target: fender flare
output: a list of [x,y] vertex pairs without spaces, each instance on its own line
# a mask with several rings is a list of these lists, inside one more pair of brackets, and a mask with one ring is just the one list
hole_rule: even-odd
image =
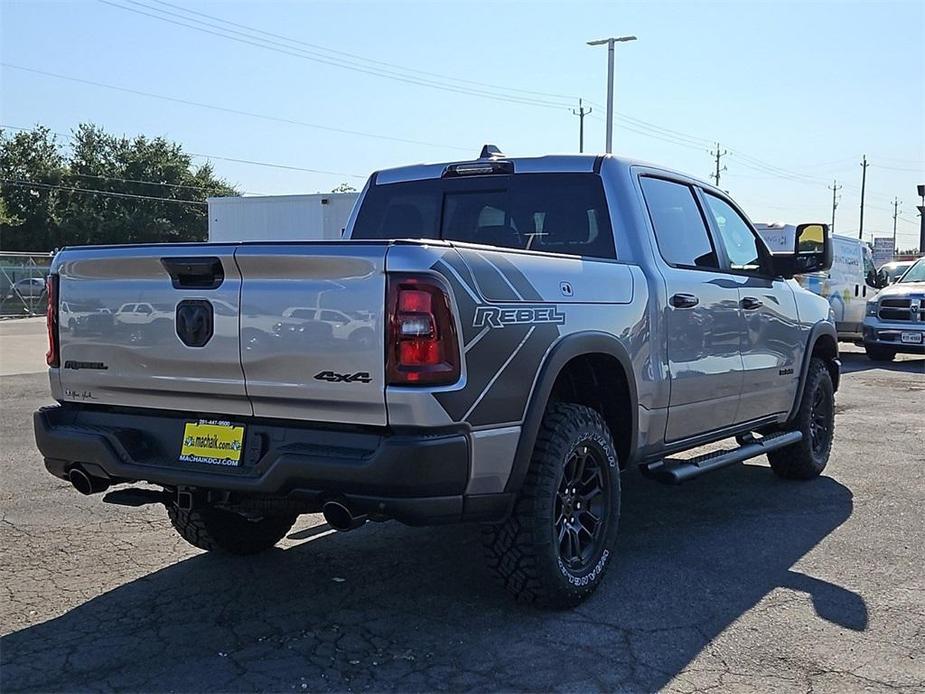
[[517,492],[521,487],[528,470],[534,446],[546,407],[556,380],[565,365],[573,358],[589,354],[603,354],[616,358],[622,367],[628,388],[631,409],[631,450],[635,449],[638,433],[638,397],[632,362],[625,346],[615,337],[607,333],[594,331],[584,331],[565,336],[554,344],[541,365],[537,379],[530,395],[511,471],[504,492]]
[[837,356],[838,352],[838,338],[835,326],[828,321],[820,321],[813,325],[807,339],[801,370],[800,378],[794,403],[789,413],[786,421],[792,421],[799,409],[808,375],[811,361],[815,347],[821,337],[826,336],[831,337],[835,344],[836,354],[834,361],[833,386],[836,392],[838,388],[841,363]]

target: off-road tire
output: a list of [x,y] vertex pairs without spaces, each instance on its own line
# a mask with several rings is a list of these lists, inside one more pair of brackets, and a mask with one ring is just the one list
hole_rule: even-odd
[[[488,568],[520,602],[553,608],[567,608],[578,604],[596,589],[613,558],[620,508],[620,471],[617,455],[609,429],[599,413],[587,406],[554,402],[548,406],[539,430],[528,472],[510,517],[502,524],[486,526],[482,534]],[[589,558],[586,565],[576,572],[563,562],[556,515],[562,511],[562,485],[566,483],[567,466],[582,450],[587,461],[589,452],[598,457],[593,465],[602,471],[598,482],[605,500],[595,510],[602,510],[600,530],[587,534],[598,538],[588,546]],[[590,509],[587,503],[581,517],[587,520]]]
[[830,373],[824,362],[817,358],[812,358],[799,409],[796,416],[791,424],[791,428],[802,431],[803,439],[795,444],[767,453],[773,472],[784,479],[807,480],[817,478],[826,467],[831,449],[834,432],[834,390]]
[[173,504],[167,504],[167,510],[170,521],[180,536],[193,546],[205,550],[240,555],[255,554],[273,547],[294,525],[297,515],[277,515],[251,519],[235,512],[210,506],[201,506],[188,510],[182,510]]
[[896,355],[896,350],[891,348],[874,345],[865,345],[865,350],[869,359],[880,362],[890,362],[894,360]]

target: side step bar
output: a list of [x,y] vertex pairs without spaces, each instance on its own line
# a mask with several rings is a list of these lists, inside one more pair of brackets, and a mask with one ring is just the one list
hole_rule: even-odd
[[748,437],[740,439],[741,444],[738,448],[716,451],[689,459],[665,459],[642,465],[641,469],[644,475],[665,484],[678,484],[706,473],[765,454],[770,451],[791,445],[800,441],[803,437],[799,430],[772,434],[756,439]]

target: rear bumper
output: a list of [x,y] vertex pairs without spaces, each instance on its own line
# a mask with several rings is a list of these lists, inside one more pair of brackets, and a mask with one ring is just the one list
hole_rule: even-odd
[[414,524],[448,523],[466,520],[498,520],[508,513],[511,501],[508,494],[465,496],[470,464],[469,439],[465,433],[420,431],[400,434],[373,429],[341,429],[243,418],[235,421],[245,425],[244,449],[239,467],[178,462],[184,423],[197,420],[199,416],[114,410],[102,410],[66,405],[40,409],[33,415],[36,441],[49,473],[65,479],[71,467],[79,464],[90,475],[107,479],[112,483],[143,481],[170,487],[224,490],[248,497],[286,498],[303,504],[306,512],[317,511],[325,500],[338,499],[348,502],[356,513],[372,513]]

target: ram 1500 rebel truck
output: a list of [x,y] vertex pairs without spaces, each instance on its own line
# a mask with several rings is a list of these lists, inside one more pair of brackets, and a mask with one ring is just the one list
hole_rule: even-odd
[[[477,160],[400,168],[374,173],[360,195],[342,241],[85,247],[65,249],[54,258],[49,287],[50,384],[58,405],[35,412],[35,434],[47,469],[88,495],[140,480],[155,485],[110,490],[104,500],[127,505],[162,503],[178,533],[198,548],[248,554],[274,546],[302,513],[323,513],[330,526],[344,531],[370,520],[396,519],[411,524],[484,522],[488,566],[523,601],[555,606],[575,604],[595,589],[613,558],[621,497],[620,470],[636,465],[656,480],[675,483],[766,453],[775,474],[788,479],[814,479],[825,467],[832,442],[839,365],[835,327],[825,300],[799,287],[792,275],[823,269],[832,262],[826,225],[800,225],[792,251],[771,254],[742,210],[721,190],[672,170],[609,156],[506,157],[487,145]],[[64,303],[102,312],[95,331],[70,330],[58,314]],[[684,459],[675,454],[729,438],[728,448]],[[116,319],[130,305],[132,320]]]
[[868,302],[863,327],[864,347],[869,358],[876,361],[892,361],[898,353],[925,354],[925,258],[920,258],[901,277],[898,282],[888,287]]

